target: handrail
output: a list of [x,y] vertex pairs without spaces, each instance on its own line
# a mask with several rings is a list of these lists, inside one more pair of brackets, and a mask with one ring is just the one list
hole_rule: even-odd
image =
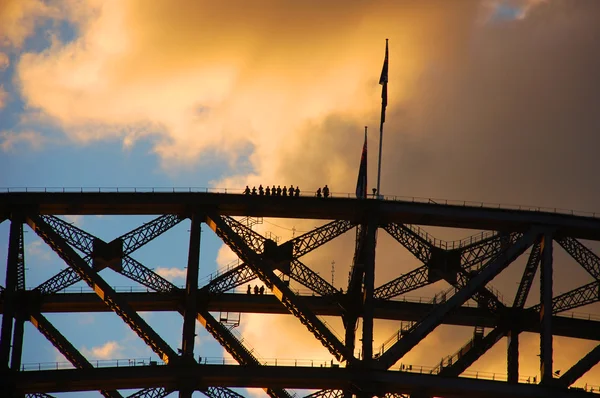
[[[0,193],[57,193],[204,193],[227,194],[243,194],[243,190],[235,188],[205,187],[0,187]],[[413,196],[389,195],[375,195],[369,194],[367,198],[389,201],[396,201],[442,205],[496,209],[542,212],[593,218],[600,218],[600,212],[596,212],[550,207],[509,204],[490,202],[430,198]],[[355,193],[330,192],[330,198],[356,198]],[[316,191],[302,191],[300,196],[307,197],[316,197]]]
[[[340,364],[329,359],[316,359],[267,358],[260,361],[264,366],[283,366],[306,367],[332,368],[344,367],[344,364]],[[92,359],[88,361],[96,368],[107,367],[159,366],[165,366],[164,362],[158,359],[153,359],[149,357],[143,358],[105,359]],[[51,362],[25,363],[21,365],[21,371],[32,371],[51,370],[72,369],[75,367],[69,362]],[[508,377],[506,373],[484,372],[473,370],[467,370],[461,374],[460,378],[480,379],[484,380],[507,381]],[[397,367],[389,369],[403,372],[426,374],[430,374],[435,367],[407,364],[402,363]],[[237,361],[232,358],[218,357],[198,357],[198,364],[203,365],[238,365]],[[580,389],[590,392],[600,392],[600,386],[580,383],[570,387],[573,389]],[[530,384],[536,384],[541,379],[537,376],[519,376],[519,383]]]

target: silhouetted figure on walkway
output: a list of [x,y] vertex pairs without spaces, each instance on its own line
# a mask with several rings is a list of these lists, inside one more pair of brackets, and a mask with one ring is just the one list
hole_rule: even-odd
[[244,191],[245,196],[246,195],[249,195],[250,193],[250,189],[247,185]]
[[257,191],[255,185],[252,190],[252,195],[257,195]]
[[327,185],[325,185],[325,187],[323,189],[323,196],[326,198],[330,197],[329,196],[329,189]]
[[275,185],[273,185],[271,190],[271,194],[272,196],[276,196],[276,190]]
[[265,288],[264,285],[260,287],[259,291],[260,295],[263,295],[264,293]]
[[271,192],[271,190],[269,186],[267,186],[265,192],[266,192],[266,196],[270,196]]
[[259,185],[259,195],[262,196],[264,195],[264,190],[262,185]]
[[257,295],[259,294],[259,289],[257,285],[255,285],[254,290],[254,294]]
[[283,197],[287,196],[287,188],[285,185],[282,190],[282,196],[285,196]]
[[321,188],[319,187],[316,192],[316,196],[319,198],[322,197],[321,190]]
[[290,185],[289,192],[289,196],[292,197],[294,196],[295,189],[294,189],[293,185]]
[[282,192],[282,190],[280,186],[278,185],[276,192],[277,192],[277,196],[281,196]]
[[298,185],[295,190],[295,197],[299,197],[300,195],[300,191]]
[[251,293],[251,286],[249,283],[247,290],[247,294],[250,295]]

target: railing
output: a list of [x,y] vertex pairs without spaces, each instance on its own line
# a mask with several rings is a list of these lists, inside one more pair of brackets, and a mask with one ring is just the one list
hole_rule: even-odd
[[[243,189],[210,187],[0,187],[0,193],[20,192],[43,193],[162,193],[204,193],[227,194],[243,194]],[[474,201],[430,198],[411,196],[389,195],[374,195],[370,194],[367,198],[383,200],[432,204],[497,209],[552,213],[595,218],[600,217],[600,212],[583,211],[553,207],[545,207]],[[330,192],[330,198],[356,198],[355,193]],[[300,196],[311,197],[317,196],[315,191],[302,191]]]
[[[306,367],[332,368],[344,367],[338,363],[331,360],[321,359],[316,360],[308,359],[267,358],[261,360],[261,364],[268,366],[283,366]],[[162,366],[166,364],[159,359],[145,358],[115,359],[89,360],[89,361],[95,368],[110,367],[156,366]],[[34,371],[51,370],[74,369],[73,365],[69,362],[41,362],[39,363],[24,363],[21,367],[21,371]],[[462,373],[460,377],[475,379],[502,381],[507,381],[508,377],[505,373],[486,372],[474,371],[469,370]],[[231,358],[217,357],[198,357],[198,363],[202,365],[238,365],[237,361]],[[405,372],[424,374],[431,374],[435,367],[427,366],[401,364],[396,368],[389,369]],[[579,389],[590,392],[600,392],[600,386],[587,384],[581,384],[571,389]],[[539,380],[539,376],[519,376],[518,383],[531,384],[536,384]]]
[[449,250],[458,249],[475,243],[496,235],[496,231],[484,231],[458,240],[448,241],[437,238],[433,236],[418,226],[409,224],[404,224],[407,228],[420,237],[434,246],[442,249]]

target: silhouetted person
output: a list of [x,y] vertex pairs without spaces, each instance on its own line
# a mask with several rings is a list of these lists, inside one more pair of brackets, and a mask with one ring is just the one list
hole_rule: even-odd
[[266,196],[270,196],[271,191],[269,186],[267,186],[265,192],[266,192]]
[[377,196],[377,188],[374,188],[372,189],[373,193],[373,197],[376,198]]
[[254,294],[257,295],[259,294],[259,289],[257,285],[255,285],[254,290]]
[[293,185],[290,185],[289,192],[289,196],[292,197],[294,196],[295,189],[294,189]]
[[273,185],[271,190],[271,194],[272,196],[276,196],[276,190],[275,185]]
[[280,186],[278,185],[276,192],[277,192],[277,196],[281,196],[282,192],[282,190]]
[[287,196],[287,188],[285,185],[282,190],[282,196],[285,196],[283,197]]
[[323,189],[323,196],[326,198],[330,197],[329,196],[329,189],[327,185],[325,185],[325,187]]
[[300,191],[298,185],[295,190],[295,197],[299,197],[300,195]]
[[250,295],[251,293],[251,286],[249,283],[247,290],[247,294]]
[[265,288],[264,285],[260,287],[259,291],[260,295],[263,295],[264,293]]
[[257,192],[256,187],[253,187],[252,191],[252,195],[257,195]]
[[262,196],[264,195],[264,190],[262,185],[259,185],[259,195]]
[[246,195],[249,195],[250,193],[250,189],[247,185],[244,191],[245,196]]
[[322,197],[321,192],[321,188],[319,187],[316,192],[316,196],[319,198]]

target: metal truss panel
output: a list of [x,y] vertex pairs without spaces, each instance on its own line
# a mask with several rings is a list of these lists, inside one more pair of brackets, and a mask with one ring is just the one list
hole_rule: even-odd
[[340,292],[328,282],[315,272],[300,261],[296,259],[291,262],[290,277],[296,281],[309,288],[314,292],[322,296],[331,296],[338,295]]
[[383,299],[388,300],[390,299],[427,285],[431,283],[428,276],[428,267],[424,265],[378,287],[374,291],[374,297],[378,299]]
[[128,396],[128,398],[162,398],[168,396],[172,391],[166,389],[162,387],[158,387],[156,388],[146,388]]
[[168,280],[157,274],[129,256],[125,256],[123,259],[123,268],[119,273],[137,282],[158,292],[165,293],[178,291],[180,289]]
[[353,359],[352,354],[347,352],[345,347],[335,336],[304,304],[290,289],[285,283],[275,276],[270,265],[265,264],[261,256],[245,243],[244,236],[237,235],[235,230],[244,232],[245,226],[239,225],[234,229],[229,226],[239,224],[229,217],[222,218],[218,216],[212,215],[207,219],[207,223],[215,232],[245,263],[249,264],[258,277],[273,291],[275,295],[290,312],[299,319],[328,350],[339,360],[349,361]]
[[[92,364],[66,339],[42,314],[34,314],[30,316],[30,321],[53,346],[78,369],[93,369]],[[102,390],[101,392],[104,397],[109,398],[122,398],[122,396],[117,390]]]
[[[163,215],[115,239],[122,241],[122,247],[124,274],[131,274],[135,272],[142,273],[141,269],[135,267],[134,260],[127,256],[133,252],[162,234],[182,221],[184,219],[178,216],[172,215]],[[55,216],[42,215],[40,218],[53,228],[56,232],[72,246],[80,251],[85,255],[84,259],[89,263],[91,259],[94,249],[94,241],[103,241],[91,234]],[[36,288],[41,294],[54,293],[64,289],[76,283],[81,280],[78,274],[71,268],[67,268],[57,274],[41,284]],[[140,280],[144,280],[150,275],[137,275]],[[160,278],[156,282],[165,278]]]
[[228,388],[224,387],[210,387],[205,390],[201,390],[203,394],[210,398],[244,398],[242,395]]
[[68,265],[70,265],[77,273],[103,300],[111,309],[125,321],[128,325],[163,361],[168,362],[171,360],[177,359],[177,355],[168,345],[125,301],[121,300],[111,287],[97,274],[85,262],[50,226],[37,216],[32,216],[27,219],[30,226]]
[[600,257],[576,239],[571,237],[564,237],[556,239],[556,240],[563,249],[573,258],[591,275],[598,280],[600,279]]
[[[595,281],[557,296],[552,299],[552,313],[555,314],[577,308],[582,306],[600,301],[600,281]],[[541,304],[536,305],[528,308],[529,311],[539,312],[541,308]]]
[[414,255],[418,259],[425,264],[429,263],[433,246],[432,244],[421,236],[409,226],[395,223],[390,223],[382,226],[388,233]]
[[324,390],[320,390],[314,393],[305,396],[304,398],[340,398],[344,396],[344,391],[342,390],[326,389]]
[[513,304],[513,308],[523,308],[526,301],[538,267],[541,259],[541,242],[536,242],[532,247],[531,252],[524,270]]
[[296,259],[308,253],[348,231],[356,225],[350,221],[342,220],[333,221],[297,237],[291,240],[293,247],[293,254]]
[[376,361],[379,368],[387,369],[400,359],[425,337],[436,327],[440,324],[443,318],[451,311],[460,306],[505,268],[528,248],[538,236],[542,232],[536,228],[533,228],[512,245],[507,248],[503,253],[494,259],[489,261],[487,265],[460,290],[458,291],[444,303],[434,307],[430,314],[421,320],[415,323],[406,331],[399,332],[397,341],[390,341],[391,345]]
[[240,265],[220,275],[211,281],[200,290],[203,291],[214,294],[223,293],[234,288],[245,284],[256,278],[256,277],[251,267],[246,264],[240,264]]

